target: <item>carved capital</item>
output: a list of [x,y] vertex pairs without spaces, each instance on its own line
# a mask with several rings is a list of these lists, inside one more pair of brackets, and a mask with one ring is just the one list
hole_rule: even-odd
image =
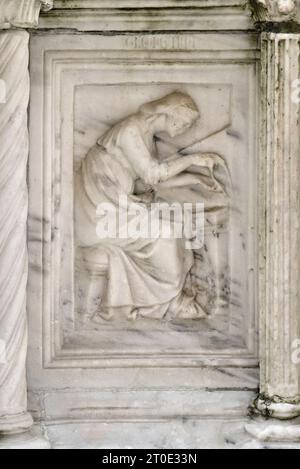
[[45,11],[49,11],[53,6],[53,0],[0,0],[0,29],[8,29],[14,27],[29,28],[34,27],[38,25],[38,21],[39,15],[41,10]]
[[52,9],[53,7],[53,0],[41,0],[41,9],[42,11],[46,11],[46,12]]
[[265,22],[278,23],[295,22],[300,24],[300,0],[250,0],[250,4],[253,14],[253,16],[256,22]]

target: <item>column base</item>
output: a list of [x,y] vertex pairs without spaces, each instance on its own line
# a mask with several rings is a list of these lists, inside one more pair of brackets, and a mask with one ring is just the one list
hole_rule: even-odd
[[247,443],[246,447],[269,448],[291,448],[300,449],[300,403],[296,402],[293,403],[285,402],[278,397],[270,398],[262,394],[257,397],[250,409],[252,420],[245,425],[246,432],[253,437],[252,441]]
[[44,437],[40,428],[36,427],[31,430],[21,434],[10,435],[0,436],[0,450],[3,449],[51,449],[50,442]]
[[10,415],[0,416],[0,437],[4,435],[11,435],[25,432],[33,426],[33,420],[30,414],[26,412],[23,413]]
[[251,409],[252,413],[257,415],[261,415],[266,418],[272,418],[284,421],[294,419],[300,416],[300,403],[295,403],[281,402],[275,398],[271,399],[266,397],[260,397],[256,399]]
[[265,444],[269,443],[282,446],[283,445],[292,445],[296,448],[300,448],[300,419],[296,419],[288,422],[286,421],[278,421],[273,419],[267,420],[258,418],[250,423],[245,425],[245,430],[258,442]]

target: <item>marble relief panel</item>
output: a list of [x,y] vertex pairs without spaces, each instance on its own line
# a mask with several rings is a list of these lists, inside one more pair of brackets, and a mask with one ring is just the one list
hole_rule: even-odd
[[[88,38],[66,38],[66,47],[55,49],[55,38],[43,38],[43,44],[34,42],[33,54],[44,48],[44,76],[40,70],[37,80],[44,102],[36,98],[34,105],[44,112],[43,151],[44,164],[49,170],[43,183],[46,247],[43,254],[54,268],[49,270],[49,278],[44,284],[45,366],[113,366],[120,363],[244,363],[248,365],[256,361],[255,329],[256,325],[256,299],[254,243],[256,235],[256,149],[254,144],[257,118],[256,88],[257,84],[256,59],[253,43],[245,40],[242,50],[236,51],[236,43],[223,44],[221,36],[211,35],[211,52],[203,49],[201,35],[194,35],[190,50],[173,51],[171,39],[164,50],[149,47],[146,62],[132,47],[133,42],[121,37],[109,42],[107,38],[97,38],[99,48],[90,48]],[[108,220],[96,210],[99,203],[109,203],[120,211],[119,197],[125,195],[129,203],[149,211],[156,202],[204,204],[204,241],[192,244],[194,233],[187,233],[184,239],[99,238],[96,228]],[[192,212],[192,227],[196,225],[198,213]]]

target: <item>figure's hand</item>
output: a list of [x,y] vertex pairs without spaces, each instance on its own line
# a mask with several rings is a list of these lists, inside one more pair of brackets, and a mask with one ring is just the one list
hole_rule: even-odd
[[227,172],[225,173],[229,173],[228,167],[224,159],[219,155],[215,153],[198,153],[194,155],[193,155],[195,159],[195,163],[194,164],[201,167],[205,167],[211,170],[212,171],[214,170],[216,166],[220,166]]
[[146,204],[152,204],[150,203],[154,202],[155,196],[155,191],[152,189],[142,194],[140,194],[136,197],[143,203]]
[[231,179],[229,169],[225,160],[219,155],[215,153],[202,153],[194,155],[195,159],[195,165],[208,169],[214,182],[214,189],[218,191],[224,192],[225,190],[224,188],[216,178],[214,172],[216,167],[220,167],[224,170],[230,181]]

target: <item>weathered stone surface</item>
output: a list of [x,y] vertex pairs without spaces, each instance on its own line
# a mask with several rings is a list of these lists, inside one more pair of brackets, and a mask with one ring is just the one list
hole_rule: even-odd
[[269,33],[262,36],[262,133],[261,164],[266,167],[265,172],[261,171],[262,179],[260,184],[261,190],[260,198],[261,208],[261,260],[260,295],[261,391],[262,395],[257,404],[261,411],[265,408],[265,413],[278,418],[294,417],[299,412],[300,390],[300,370],[299,361],[295,352],[298,343],[300,322],[298,289],[300,277],[299,263],[296,262],[300,240],[298,227],[300,210],[298,181],[300,170],[299,159],[300,147],[299,136],[300,128],[299,123],[300,101],[297,91],[300,75],[299,59],[300,55],[300,36],[293,34],[279,34]]
[[[2,230],[0,236],[1,241],[0,262],[0,347],[0,433],[6,434],[23,432],[32,425],[32,419],[27,410],[26,362],[27,344],[26,291],[28,266],[27,241],[27,228],[28,202],[27,185],[28,133],[27,119],[29,96],[28,50],[29,34],[24,31],[0,31],[0,77],[1,81],[0,124],[0,149],[1,209],[0,214]],[[50,8],[53,2],[22,0],[23,1],[6,0],[0,2],[0,29],[4,30],[17,27],[30,27],[36,25],[41,5]]]
[[[26,300],[27,257],[26,238],[27,204],[26,169],[28,148],[27,109],[29,94],[28,57],[28,34],[15,29],[32,28],[31,76],[32,80],[29,236],[30,274],[27,291],[30,316],[29,406],[35,418],[45,419],[52,447],[107,447],[118,440],[118,445],[144,446],[143,431],[150,446],[189,447],[278,447],[299,446],[300,385],[299,252],[300,171],[299,108],[300,0],[62,0],[0,0],[0,30],[12,29],[0,34],[0,192],[1,198],[0,275],[0,433],[24,432],[33,422],[27,411],[25,364],[27,347]],[[112,322],[91,320],[90,312],[100,298],[97,275],[83,275],[83,289],[77,289],[74,261],[77,245],[74,236],[74,176],[90,147],[119,121],[135,114],[141,105],[179,90],[192,97],[199,107],[202,121],[196,132],[200,142],[196,152],[221,153],[228,164],[232,181],[230,230],[212,230],[206,253],[212,264],[210,273],[203,269],[204,258],[200,254],[194,274],[206,293],[222,291],[224,300],[202,320],[176,323],[136,317],[136,323],[117,316]],[[30,433],[0,439],[0,448],[49,447],[42,434]],[[261,386],[253,411],[273,420],[264,423],[259,420],[245,427],[245,414],[258,386],[257,333],[260,337]],[[262,122],[258,124],[258,84],[260,52],[262,68]],[[176,144],[185,149],[191,141],[189,132],[185,139],[155,141],[157,146]],[[60,427],[52,424],[62,418],[81,421],[77,439],[74,435],[75,425]],[[264,31],[260,46],[254,24]],[[257,152],[259,128],[262,142],[259,162]],[[91,293],[81,302],[84,289]],[[228,434],[222,423],[229,421]],[[149,134],[144,127],[142,138]],[[259,308],[260,325],[256,322]]]
[[44,432],[37,424],[33,428],[23,433],[11,435],[0,436],[0,450],[7,449],[13,450],[20,449],[50,449],[51,445],[48,439],[45,437]]
[[248,30],[254,28],[251,18],[251,12],[244,0],[118,0],[82,0],[76,1],[72,0],[54,1],[54,9],[47,14],[43,14],[40,19],[39,27],[43,29],[60,28],[71,28],[80,31],[182,31]]
[[[223,35],[210,35],[208,50],[205,35],[168,35],[134,35],[95,38],[91,35],[71,37],[37,36],[32,40],[32,61],[35,71],[31,115],[44,115],[47,121],[31,122],[32,146],[29,179],[32,192],[29,229],[29,240],[32,263],[29,284],[32,325],[31,357],[41,365],[40,357],[34,352],[44,343],[43,367],[74,368],[106,367],[193,366],[197,364],[244,367],[257,366],[256,336],[254,330],[256,307],[252,285],[256,264],[254,249],[256,206],[249,194],[255,192],[254,166],[256,147],[249,137],[256,133],[257,51],[256,37],[247,35],[231,36],[225,42]],[[169,149],[176,144],[178,149],[188,145],[195,138],[200,141],[198,151],[214,150],[225,156],[236,184],[236,195],[232,202],[233,207],[242,203],[244,216],[240,217],[238,208],[231,210],[231,235],[225,230],[207,240],[207,252],[213,259],[212,269],[216,274],[202,276],[212,280],[212,290],[217,291],[217,284],[226,285],[223,307],[220,303],[212,311],[210,322],[195,321],[178,325],[146,318],[133,322],[117,315],[114,321],[92,321],[74,294],[75,251],[73,206],[74,196],[74,176],[89,149],[112,124],[133,113],[143,104],[181,88],[190,94],[197,100],[203,116],[198,127],[178,140],[169,140]],[[57,164],[57,174],[44,172],[45,179],[38,179],[42,162],[41,153],[45,164]],[[231,258],[231,275],[217,275]],[[60,283],[50,282],[53,275],[61,279]],[[40,319],[44,316],[44,330],[40,330]],[[41,193],[50,204],[42,205]],[[54,125],[59,138],[53,141]],[[46,221],[46,230],[41,231],[42,220]],[[54,186],[57,196],[50,198]],[[149,61],[147,65],[143,64],[146,53]],[[204,273],[199,262],[198,274]],[[42,68],[41,57],[47,58]],[[43,147],[43,138],[49,143]],[[51,103],[52,113],[47,112]],[[54,78],[50,86],[49,77]],[[226,291],[230,300],[226,302]]]
[[18,431],[31,425],[32,420],[26,413],[27,406],[26,387],[26,373],[25,366],[27,347],[26,288],[28,265],[26,238],[27,224],[27,187],[26,183],[28,147],[27,110],[29,95],[28,50],[29,35],[25,32],[0,33],[0,62],[1,78],[5,84],[6,94],[4,101],[0,106],[0,120],[1,206],[0,215],[1,219],[0,284],[0,339],[3,346],[3,354],[0,366],[0,432]]

